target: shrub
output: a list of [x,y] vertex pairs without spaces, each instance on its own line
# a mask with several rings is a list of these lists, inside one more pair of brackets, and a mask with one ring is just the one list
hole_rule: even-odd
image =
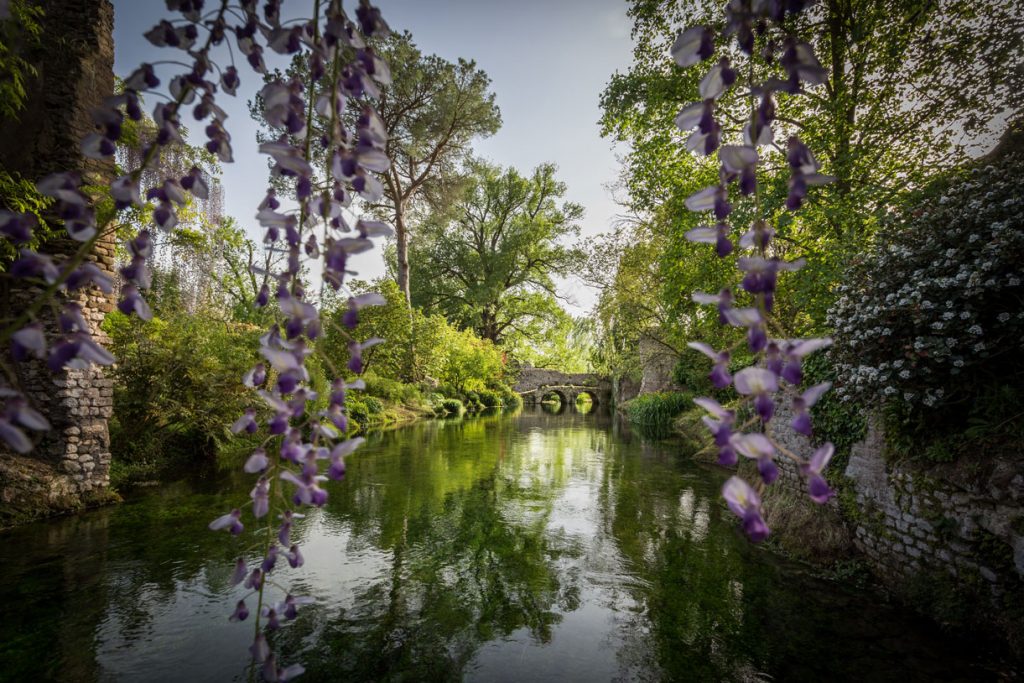
[[363,399],[367,414],[371,416],[376,416],[382,414],[384,411],[384,403],[379,398],[372,396],[364,396]]
[[464,404],[458,399],[446,398],[441,403],[441,408],[445,414],[458,416],[464,412]]
[[523,402],[521,396],[510,388],[503,385],[496,390],[499,396],[502,407],[506,409],[516,409],[522,406]]
[[212,455],[231,437],[228,428],[254,401],[253,395],[238,380],[257,360],[255,351],[261,330],[251,325],[229,323],[173,310],[163,317],[155,316],[148,324],[115,312],[107,316],[104,327],[111,338],[111,348],[120,360],[114,370],[114,418],[111,422],[111,450],[122,471],[155,475],[168,466]]
[[374,396],[382,399],[390,403],[398,403],[402,401],[403,389],[405,385],[397,380],[381,377],[373,372],[367,372],[362,376],[366,385],[365,391],[366,395]]
[[486,389],[484,389],[476,393],[478,393],[480,403],[486,408],[498,408],[502,403],[502,397],[497,391]]
[[672,421],[678,415],[693,406],[691,395],[684,392],[660,392],[641,395],[630,401],[625,406],[627,416],[631,423],[641,428],[651,435],[666,435],[671,432]]
[[349,420],[349,428],[355,430],[366,426],[370,420],[370,413],[365,401],[366,396],[360,395],[350,395],[346,397],[346,413]]
[[1023,133],[1017,131],[996,152],[973,167],[932,184],[883,224],[874,253],[852,268],[828,317],[839,338],[832,352],[840,385],[837,392],[846,401],[878,396],[929,407],[943,401],[963,401],[995,379],[1019,378],[1024,370],[1024,312],[1019,305],[1024,294],[1024,200],[1018,186],[1024,168]]

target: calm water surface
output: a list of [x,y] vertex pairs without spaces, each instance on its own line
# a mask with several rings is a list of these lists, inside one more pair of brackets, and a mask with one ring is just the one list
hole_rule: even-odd
[[[276,570],[277,580],[319,600],[277,636],[279,649],[306,663],[306,681],[676,681],[839,680],[862,681],[986,680],[991,676],[972,666],[966,648],[867,593],[819,579],[744,542],[716,495],[725,473],[693,464],[675,444],[645,442],[614,426],[609,416],[528,411],[520,415],[425,423],[374,436],[350,461],[346,482],[331,485],[329,506],[304,519],[297,532],[306,558],[305,568]],[[233,558],[244,551],[244,541],[206,531],[207,521],[246,500],[252,483],[227,471],[137,494],[124,505],[24,527],[0,536],[0,679],[15,681],[246,681],[246,652],[253,626],[226,620],[241,592],[228,586]]]

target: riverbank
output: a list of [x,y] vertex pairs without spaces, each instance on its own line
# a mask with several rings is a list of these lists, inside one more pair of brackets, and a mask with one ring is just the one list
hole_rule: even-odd
[[[175,448],[166,453],[139,457],[136,451],[129,457],[115,449],[110,463],[109,486],[83,491],[71,473],[62,471],[50,463],[11,454],[0,458],[0,531],[41,519],[77,513],[94,508],[121,502],[123,494],[139,488],[151,488],[182,479],[197,471],[207,471],[229,463],[235,463],[260,445],[260,441],[242,435],[230,435],[224,425],[219,433],[210,435],[202,445],[188,449]],[[483,414],[488,411],[514,409],[522,405],[518,396],[508,389],[469,391],[458,394],[452,392],[422,391],[417,387],[371,376],[367,391],[349,396],[350,436],[362,435],[412,424],[421,421]],[[120,425],[115,414],[112,425],[115,447],[119,442]]]

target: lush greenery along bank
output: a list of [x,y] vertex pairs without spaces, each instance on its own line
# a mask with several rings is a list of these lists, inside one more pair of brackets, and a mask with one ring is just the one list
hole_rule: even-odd
[[[104,323],[120,362],[115,372],[114,413],[111,423],[113,486],[162,478],[221,455],[249,451],[256,443],[243,433],[234,436],[228,428],[249,409],[267,410],[258,397],[241,383],[242,376],[258,361],[258,337],[265,332],[257,318],[251,322],[205,300],[189,304],[179,274],[172,272],[157,277],[153,319],[145,323],[113,312]],[[509,388],[510,372],[503,354],[492,342],[450,325],[443,317],[408,308],[393,281],[376,282],[387,303],[362,310],[354,333],[360,338],[383,337],[390,342],[370,348],[364,353],[363,391],[353,392],[348,401],[348,430],[349,434],[419,419],[445,418],[518,407],[522,399]],[[339,334],[348,305],[340,300],[326,317],[336,324],[317,343],[310,363],[312,388],[320,394],[319,407],[326,408],[334,368],[344,370],[348,355],[347,341]]]

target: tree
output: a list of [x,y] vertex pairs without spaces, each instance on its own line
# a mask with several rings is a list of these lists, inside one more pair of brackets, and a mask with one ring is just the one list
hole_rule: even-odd
[[[396,235],[396,280],[408,304],[410,300],[408,249],[412,223],[432,206],[442,206],[460,185],[458,169],[470,154],[472,140],[494,134],[501,125],[500,113],[490,88],[490,78],[471,61],[460,59],[453,63],[435,55],[423,55],[413,42],[411,34],[406,32],[377,41],[375,51],[390,67],[390,78],[383,76],[376,110],[388,138],[384,152],[391,163],[378,187],[376,179],[367,179],[368,187],[360,194],[377,215],[394,224]],[[257,137],[262,142],[277,138],[278,132],[266,123],[263,98],[259,96],[249,103],[251,115],[264,127]],[[295,57],[284,75],[276,71],[264,77],[268,83],[279,79],[299,81],[308,69],[306,54]],[[326,150],[314,147],[315,168],[322,169],[326,162]],[[363,112],[355,107],[348,107],[346,116],[352,124]],[[319,97],[330,79],[320,79],[311,98]],[[287,184],[284,179],[271,178],[279,190]],[[319,125],[328,125],[314,113]]]
[[[786,284],[790,333],[820,329],[834,294],[814,283],[837,281],[851,256],[863,250],[888,206],[910,188],[920,186],[931,173],[961,162],[979,140],[993,139],[1001,115],[1024,104],[1023,72],[1010,66],[1021,62],[1021,0],[937,1],[827,0],[796,18],[801,33],[818,36],[814,48],[827,75],[826,82],[799,97],[777,92],[777,146],[783,149],[788,135],[796,134],[821,156],[823,172],[836,176],[837,182],[820,189],[798,217],[783,211],[788,174],[783,165],[768,168],[760,177],[762,206],[776,230],[775,254],[789,259],[812,255],[811,266],[790,278]],[[720,4],[637,0],[630,11],[637,41],[631,70],[613,76],[602,96],[604,133],[631,146],[626,159],[629,208],[644,217],[666,241],[661,274],[673,317],[685,322],[697,314],[688,293],[710,287],[695,264],[708,261],[706,250],[682,237],[701,220],[683,209],[684,198],[715,180],[716,167],[684,150],[685,137],[672,123],[683,104],[697,100],[701,71],[675,67],[667,53],[678,29],[697,24],[718,25],[723,21]],[[724,137],[735,137],[751,113],[739,87],[717,104]],[[747,224],[754,217],[738,210],[734,225]]]
[[474,161],[467,166],[467,184],[461,196],[447,209],[433,212],[423,223],[420,235],[411,252],[412,262],[422,275],[414,281],[412,302],[429,310],[437,309],[457,325],[474,328],[481,337],[500,344],[513,333],[536,339],[541,322],[554,320],[561,312],[552,275],[575,273],[584,264],[582,251],[563,242],[578,235],[583,208],[571,202],[559,202],[567,188],[555,178],[555,167],[550,164],[538,166],[528,178],[512,168],[506,169],[481,161]]
[[388,133],[386,153],[393,163],[384,179],[385,212],[394,224],[396,235],[397,281],[407,300],[411,301],[409,262],[409,218],[429,204],[444,204],[443,198],[456,184],[457,169],[471,152],[470,144],[475,138],[489,136],[498,130],[501,120],[494,93],[489,91],[490,79],[474,62],[460,59],[454,64],[434,55],[424,56],[412,41],[411,35],[407,32],[393,37],[380,51],[392,68],[392,84],[385,89],[379,102],[378,111]]
[[[593,320],[587,317],[575,318],[565,311],[561,312],[543,326],[540,334],[529,338],[518,336],[514,339],[515,344],[509,350],[510,355],[520,362],[538,368],[549,368],[571,373],[589,372],[593,369],[592,361],[595,350],[595,337],[596,327]],[[507,342],[505,348],[510,346]]]

